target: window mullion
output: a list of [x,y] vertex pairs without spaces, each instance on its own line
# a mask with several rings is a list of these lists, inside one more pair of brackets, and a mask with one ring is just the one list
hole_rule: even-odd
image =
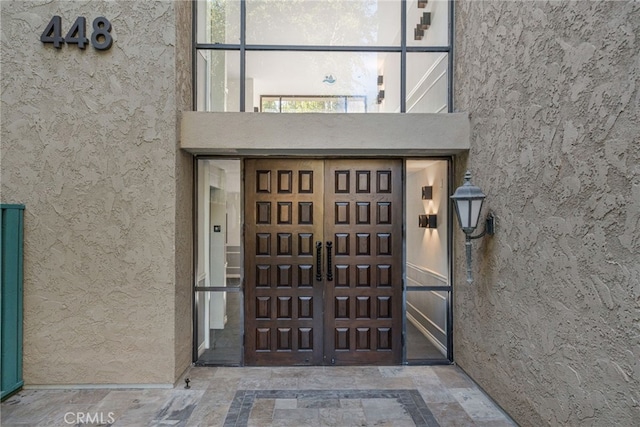
[[239,94],[240,98],[239,103],[239,108],[240,112],[245,112],[246,108],[245,102],[246,94],[246,89],[245,85],[246,79],[246,0],[241,0],[240,19],[241,19],[240,26],[240,71]]

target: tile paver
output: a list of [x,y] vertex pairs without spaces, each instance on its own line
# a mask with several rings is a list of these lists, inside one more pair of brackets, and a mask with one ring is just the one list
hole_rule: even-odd
[[[393,366],[379,367],[357,366],[353,367],[191,367],[173,389],[109,389],[23,390],[1,404],[0,423],[3,427],[22,426],[36,427],[74,425],[64,422],[69,413],[91,415],[93,419],[80,425],[99,425],[95,417],[102,415],[103,420],[115,419],[113,425],[130,427],[164,425],[229,427],[242,426],[276,427],[329,426],[339,427],[388,426],[394,427],[425,426],[517,426],[459,368],[452,366]],[[184,378],[190,378],[190,389],[184,389]]]

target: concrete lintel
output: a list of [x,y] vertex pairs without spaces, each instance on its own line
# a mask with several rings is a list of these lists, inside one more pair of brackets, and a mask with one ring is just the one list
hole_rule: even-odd
[[313,114],[230,113],[182,112],[180,147],[193,154],[228,155],[304,155],[323,156],[334,155],[373,156],[377,155],[428,156],[452,155],[470,148],[470,122],[467,113],[435,114]]

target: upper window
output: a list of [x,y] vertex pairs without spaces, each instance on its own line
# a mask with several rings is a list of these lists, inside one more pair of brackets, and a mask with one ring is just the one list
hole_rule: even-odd
[[[279,111],[284,112],[283,106],[287,105],[290,112],[316,112],[314,108],[326,107],[325,112],[448,112],[450,92],[449,29],[450,3],[445,0],[197,0],[196,23],[196,109],[202,111],[274,111],[274,103],[267,108],[262,101],[267,96],[285,96],[290,100],[279,104]],[[303,98],[315,100],[304,103],[298,101]],[[349,105],[348,99],[357,99],[355,104]]]
[[297,1],[247,1],[247,44],[342,46],[400,46],[399,32],[400,14],[399,2],[383,1],[360,1],[356,0],[316,1],[307,0]]

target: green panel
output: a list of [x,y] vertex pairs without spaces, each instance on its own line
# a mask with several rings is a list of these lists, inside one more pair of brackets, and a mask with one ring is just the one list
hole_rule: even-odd
[[0,209],[0,272],[1,290],[0,294],[1,334],[0,338],[1,388],[1,398],[3,399],[17,390],[23,385],[22,372],[23,294],[23,205],[11,205],[1,204]]

